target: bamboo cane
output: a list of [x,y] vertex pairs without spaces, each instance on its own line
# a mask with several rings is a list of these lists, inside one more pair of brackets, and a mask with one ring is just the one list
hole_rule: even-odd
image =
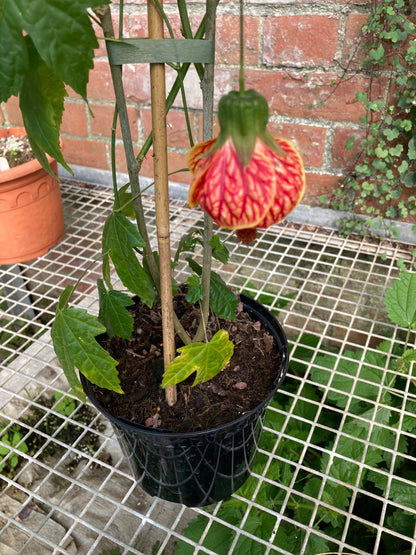
[[[165,66],[161,63],[151,63],[150,68],[150,77],[152,116],[155,198],[156,220],[160,270],[160,290],[162,309],[162,323],[164,362],[165,368],[174,359],[176,354],[172,289],[169,214],[169,203],[167,151],[166,113]],[[163,38],[163,20],[154,0],[147,0],[149,38],[159,39]],[[168,386],[165,393],[168,406],[174,405],[176,401],[176,386]]]

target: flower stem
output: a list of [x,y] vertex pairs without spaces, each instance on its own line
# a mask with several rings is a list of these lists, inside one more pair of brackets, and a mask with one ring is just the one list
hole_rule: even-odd
[[[208,321],[209,311],[210,283],[212,260],[212,248],[211,243],[213,232],[213,223],[211,218],[204,212],[203,258],[201,282],[204,293],[204,296],[201,302],[201,319],[193,341],[201,341],[205,334],[205,328]],[[207,140],[212,137],[213,125],[213,107],[214,85],[214,64],[205,64],[204,78],[202,82],[203,106],[203,140]],[[215,25],[217,0],[206,0],[206,40],[215,40]]]
[[239,30],[239,42],[240,42],[239,46],[240,50],[239,55],[239,88],[240,92],[243,92],[245,87],[244,76],[244,0],[240,0],[239,7],[240,7]]

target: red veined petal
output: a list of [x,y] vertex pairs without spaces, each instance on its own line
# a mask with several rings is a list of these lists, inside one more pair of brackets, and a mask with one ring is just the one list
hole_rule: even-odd
[[300,155],[291,143],[283,139],[277,138],[276,141],[279,145],[287,154],[284,158],[273,153],[275,161],[276,184],[275,195],[274,199],[264,219],[256,225],[257,228],[266,228],[280,221],[292,211],[294,210],[303,197],[305,189],[305,174],[302,160]]
[[202,207],[220,227],[234,229],[256,227],[257,223],[264,219],[275,196],[275,174],[274,159],[270,155],[270,151],[262,142],[258,140],[251,160],[245,170],[240,161],[230,139],[220,149],[215,152],[209,166],[204,164],[200,169],[205,184],[201,184],[202,176],[196,175],[197,184],[191,186],[198,189],[198,194],[193,196]]
[[212,139],[199,143],[193,146],[188,153],[187,161],[189,170],[195,174],[198,169],[200,165],[204,160],[203,156],[210,150],[216,141],[216,139]]

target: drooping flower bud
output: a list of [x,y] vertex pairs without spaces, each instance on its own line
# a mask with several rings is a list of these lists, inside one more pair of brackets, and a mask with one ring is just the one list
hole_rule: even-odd
[[263,96],[253,90],[239,92],[234,91],[226,95],[220,100],[218,113],[221,130],[218,138],[195,145],[190,151],[188,157],[188,167],[195,175],[189,191],[189,206],[200,205],[220,227],[241,230],[238,235],[243,242],[249,242],[255,238],[255,229],[268,227],[282,219],[297,206],[303,196],[305,185],[305,176],[301,157],[292,144],[283,139],[274,139],[267,130],[268,114],[268,105]]

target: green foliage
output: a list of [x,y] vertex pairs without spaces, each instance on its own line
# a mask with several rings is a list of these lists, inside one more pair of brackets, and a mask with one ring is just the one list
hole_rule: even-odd
[[0,102],[5,101],[12,96],[19,96],[22,115],[33,151],[45,168],[51,171],[44,152],[65,165],[59,146],[59,131],[62,118],[66,84],[85,99],[89,71],[93,66],[94,49],[99,46],[87,10],[91,7],[108,2],[110,0],[73,0],[69,2],[62,0],[1,0],[0,5]]
[[391,288],[387,290],[385,297],[385,302],[388,315],[394,324],[408,328],[416,329],[416,273],[412,273],[405,270],[401,270],[399,279],[394,280]]
[[65,374],[74,394],[84,401],[85,397],[75,367],[81,372],[92,382],[102,387],[122,393],[116,367],[117,363],[104,348],[97,343],[95,337],[105,332],[106,328],[99,322],[98,318],[88,314],[86,310],[77,308],[69,308],[62,303],[57,312],[51,331],[54,348]]
[[19,452],[23,453],[27,453],[29,449],[26,441],[22,441],[25,435],[25,431],[17,424],[12,424],[9,428],[5,422],[0,422],[0,440],[3,444],[0,444],[0,473],[6,476],[13,477],[20,461]]
[[210,380],[226,367],[232,357],[234,349],[234,345],[229,339],[228,333],[224,330],[219,330],[212,338],[209,342],[195,342],[177,349],[180,354],[167,366],[163,376],[162,387],[166,387],[170,385],[174,385],[184,380],[195,372],[196,374],[193,385]]
[[[361,140],[355,156],[354,166],[343,178],[331,201],[332,208],[356,213],[340,220],[338,224],[342,234],[347,235],[352,232],[365,235],[383,227],[393,237],[398,236],[395,224],[384,221],[416,215],[416,172],[415,168],[416,152],[416,65],[416,25],[406,14],[404,0],[376,0],[374,9],[362,31],[362,40],[365,57],[363,67],[370,75],[371,83],[384,82],[388,70],[388,89],[391,93],[387,100],[378,98],[379,94],[375,87],[369,86],[370,93],[358,91],[355,96],[367,111],[361,122],[366,126],[365,138]],[[347,151],[353,146],[353,139],[348,139],[346,146]]]
[[125,308],[134,304],[131,297],[122,292],[113,290],[107,291],[104,284],[103,280],[99,279],[97,282],[100,300],[99,321],[105,326],[107,335],[110,337],[116,336],[127,339],[130,339],[133,329],[133,319],[130,313]]
[[[156,295],[153,283],[148,274],[140,263],[137,257],[136,249],[146,246],[136,227],[130,220],[120,212],[113,211],[107,219],[104,227],[102,244],[103,258],[103,265],[105,268],[109,265],[108,258],[110,257],[113,263],[117,273],[125,287],[134,294],[138,295],[148,306],[152,306]],[[109,272],[105,272],[107,277],[106,281],[109,281]]]
[[[211,272],[210,287],[210,307],[217,316],[234,321],[235,319],[235,312],[237,307],[238,301],[237,297],[224,282],[220,275],[213,271]],[[191,268],[198,276],[202,276],[202,267],[189,257],[188,256],[187,261]]]
[[[351,512],[347,542],[359,550],[371,552],[377,533],[376,527],[365,526],[365,534],[354,517],[365,518],[378,524],[380,517],[377,497],[387,499],[386,522],[392,531],[409,538],[409,542],[398,539],[393,549],[387,534],[383,534],[379,548],[382,553],[405,553],[413,537],[416,494],[415,477],[411,462],[414,455],[414,447],[406,435],[416,431],[416,403],[400,394],[407,386],[395,369],[400,348],[385,341],[375,350],[347,350],[341,354],[323,350],[317,353],[318,337],[306,333],[296,341],[297,347],[291,355],[294,373],[303,374],[309,370],[306,381],[287,381],[275,396],[266,414],[265,427],[250,478],[237,492],[238,496],[225,500],[215,512],[216,520],[212,522],[204,515],[200,515],[189,523],[184,536],[218,553],[227,553],[235,538],[235,528],[242,528],[256,537],[294,555],[336,552],[347,521],[345,515]],[[242,535],[237,544],[242,552],[263,553],[263,544]],[[176,545],[175,554],[181,555],[194,552],[190,544],[183,540]],[[263,452],[273,453],[273,459],[265,470],[267,458]],[[395,460],[393,479],[390,484],[387,476]],[[244,498],[254,503],[249,512]],[[409,508],[409,513],[397,508],[396,504]],[[312,365],[301,364],[292,359],[300,359]],[[306,530],[311,531],[305,546]],[[305,453],[305,440],[311,443]],[[282,519],[276,523],[276,514],[282,515]],[[296,468],[302,460],[302,471]],[[313,436],[309,432],[314,422]],[[259,475],[264,477],[259,487]],[[403,409],[404,418],[398,418]],[[393,460],[393,450],[398,454]]]

